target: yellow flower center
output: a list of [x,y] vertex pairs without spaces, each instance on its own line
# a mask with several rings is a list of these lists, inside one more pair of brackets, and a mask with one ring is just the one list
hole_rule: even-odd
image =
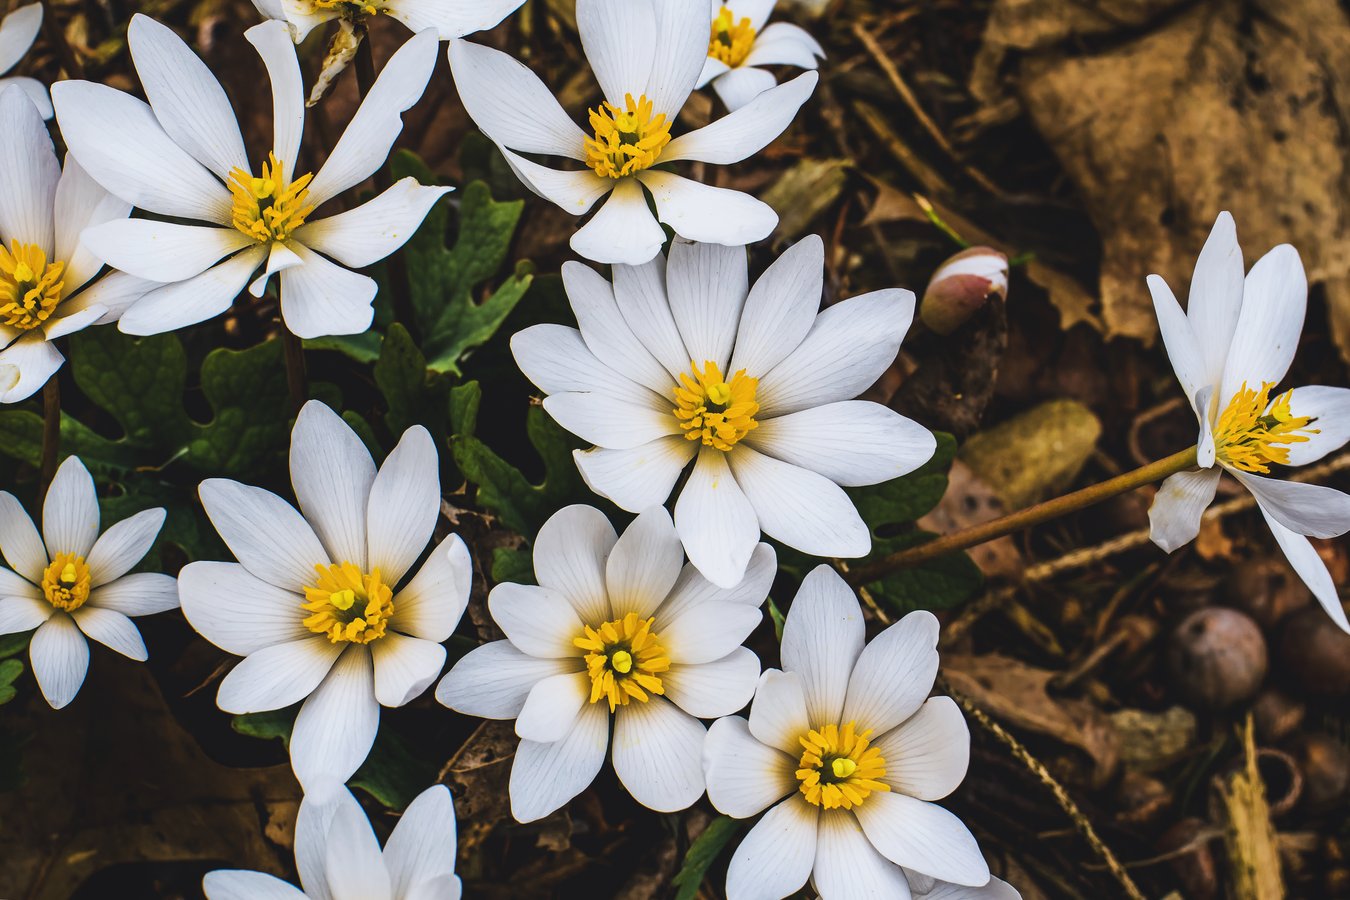
[[670,140],[670,125],[664,114],[653,114],[653,103],[643,95],[635,102],[632,95],[628,93],[622,110],[605,101],[600,107],[589,111],[590,122],[596,136],[585,140],[586,164],[599,175],[616,179],[648,168],[656,162],[662,150]]
[[350,18],[359,18],[375,15],[382,11],[380,6],[372,0],[361,2],[357,0],[312,0],[313,5],[316,9],[325,10],[336,10]]
[[1277,396],[1272,404],[1268,395],[1275,382],[1264,382],[1259,390],[1251,390],[1245,381],[1216,421],[1214,428],[1216,458],[1232,468],[1254,473],[1269,473],[1269,463],[1289,464],[1289,444],[1309,441],[1309,435],[1320,433],[1317,429],[1307,428],[1313,418],[1293,416],[1290,403],[1292,390]]
[[32,244],[22,244],[15,239],[7,250],[0,244],[0,322],[9,327],[25,331],[38,327],[54,312],[62,298],[64,263],[59,261],[48,262],[42,248]]
[[265,243],[286,241],[314,209],[314,205],[308,203],[308,185],[314,176],[310,173],[283,184],[283,167],[274,154],[269,154],[268,162],[263,163],[260,177],[254,177],[239,167],[231,170],[229,187],[233,197],[232,222],[238,230],[259,242]]
[[734,68],[742,64],[752,48],[756,34],[749,17],[742,17],[738,22],[729,6],[723,6],[716,17],[712,21],[708,55]]
[[590,703],[607,699],[611,713],[620,705],[626,705],[632,700],[647,702],[650,694],[665,694],[660,674],[669,670],[670,661],[651,628],[653,618],[641,619],[631,612],[620,619],[607,622],[595,628],[586,625],[582,636],[574,639],[573,644],[585,652],[584,659],[592,684]]
[[48,567],[44,570],[41,585],[45,597],[53,607],[69,612],[79,609],[88,600],[91,584],[91,574],[84,558],[70,553],[57,553]]
[[862,804],[872,792],[888,792],[891,788],[880,780],[885,774],[885,761],[878,748],[869,745],[870,730],[857,733],[854,721],[840,727],[832,724],[808,732],[798,739],[804,749],[796,775],[800,782],[799,789],[809,803],[828,809],[851,809]]
[[738,371],[726,382],[715,362],[706,360],[702,370],[691,360],[692,379],[688,374],[681,374],[681,386],[675,387],[674,394],[677,405],[674,412],[688,440],[700,440],[704,444],[727,452],[750,431],[759,425],[753,417],[760,409],[755,399],[758,380],[747,376],[744,369]]
[[345,562],[339,565],[316,565],[317,576],[315,586],[305,588],[306,601],[300,606],[311,613],[302,623],[312,632],[326,635],[331,642],[369,643],[384,636],[389,619],[393,614],[392,589],[383,583],[378,568],[366,575],[354,564]]

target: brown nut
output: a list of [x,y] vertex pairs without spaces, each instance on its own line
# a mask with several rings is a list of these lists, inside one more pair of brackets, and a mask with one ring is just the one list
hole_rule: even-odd
[[1307,707],[1301,702],[1274,688],[1266,688],[1259,693],[1252,705],[1252,712],[1257,735],[1263,742],[1272,743],[1279,742],[1297,730],[1304,718]]
[[1144,827],[1157,825],[1171,808],[1173,801],[1172,792],[1166,785],[1157,779],[1139,772],[1126,769],[1115,794],[1121,810],[1115,817],[1121,824]]
[[1333,738],[1319,732],[1305,732],[1292,740],[1288,749],[1301,771],[1304,783],[1301,808],[1311,813],[1323,813],[1337,808],[1345,799],[1350,783],[1350,750]]
[[1319,605],[1311,605],[1289,617],[1283,624],[1278,645],[1279,656],[1283,666],[1297,681],[1301,687],[1310,693],[1326,696],[1342,696],[1350,693],[1350,635],[1341,630]]
[[1161,836],[1156,844],[1157,851],[1165,854],[1185,850],[1169,860],[1169,864],[1183,887],[1185,895],[1190,900],[1214,900],[1219,894],[1219,874],[1210,845],[1211,837],[1206,837],[1206,832],[1213,831],[1204,820],[1194,817],[1187,817],[1178,821]]
[[1231,571],[1225,582],[1225,593],[1229,604],[1251,616],[1262,628],[1269,629],[1289,614],[1310,604],[1313,595],[1284,558],[1256,557],[1238,563]]
[[1252,697],[1260,687],[1266,675],[1268,662],[1266,645],[1260,629],[1250,617],[1239,611],[1218,607],[1209,607],[1190,614],[1175,629],[1169,639],[1166,655],[1167,666],[1176,687],[1184,700],[1194,707],[1209,710],[1225,709]]

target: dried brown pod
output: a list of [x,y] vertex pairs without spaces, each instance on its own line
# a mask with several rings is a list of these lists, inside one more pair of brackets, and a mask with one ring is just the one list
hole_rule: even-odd
[[1121,809],[1116,815],[1117,821],[1124,825],[1143,827],[1152,827],[1159,824],[1172,806],[1173,798],[1171,790],[1160,780],[1137,771],[1126,769],[1116,790],[1116,799]]
[[1311,813],[1323,813],[1337,808],[1345,801],[1350,784],[1350,749],[1329,736],[1318,732],[1306,732],[1294,738],[1288,746],[1289,753],[1296,762],[1302,774],[1304,783],[1301,808]]
[[1234,566],[1225,580],[1225,595],[1229,604],[1246,613],[1265,629],[1272,628],[1287,615],[1310,604],[1311,592],[1283,558],[1255,557],[1241,562]]
[[1179,820],[1160,837],[1155,846],[1161,854],[1177,854],[1169,860],[1169,864],[1183,887],[1185,895],[1190,900],[1211,900],[1219,896],[1219,874],[1210,843],[1219,834],[1207,823],[1198,817],[1187,817]]
[[1279,658],[1284,670],[1289,672],[1304,690],[1321,696],[1343,696],[1350,693],[1350,635],[1341,630],[1320,606],[1312,605],[1290,616],[1284,623],[1278,643]]
[[1297,730],[1304,719],[1307,707],[1300,701],[1275,688],[1266,688],[1259,693],[1252,705],[1252,712],[1257,735],[1265,743],[1277,743]]
[[1268,664],[1267,647],[1260,629],[1251,617],[1236,610],[1219,607],[1209,607],[1189,614],[1173,631],[1168,642],[1166,662],[1175,687],[1183,699],[1194,707],[1211,710],[1225,709],[1252,697],[1260,687],[1266,675]]

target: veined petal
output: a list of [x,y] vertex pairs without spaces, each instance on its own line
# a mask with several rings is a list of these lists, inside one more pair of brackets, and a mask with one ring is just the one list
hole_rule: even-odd
[[521,585],[507,582],[497,585],[489,595],[488,606],[494,620],[516,648],[532,656],[547,658],[562,658],[575,657],[579,654],[571,641],[582,634],[582,623],[565,597],[555,590],[540,586]]
[[932,687],[938,668],[937,646],[939,623],[930,612],[919,610],[910,613],[889,627],[864,647],[853,668],[841,718],[842,722],[855,721],[880,736],[914,716],[923,705]]
[[344,265],[355,268],[370,266],[398,250],[416,231],[429,211],[441,197],[454,189],[447,186],[423,186],[410,176],[402,179],[371,200],[345,212],[304,224],[296,233],[296,239],[310,248],[332,257]]
[[[364,443],[337,414],[321,401],[311,400],[301,409],[292,431],[289,458],[290,476],[302,514],[314,529],[332,562],[351,562],[363,571],[368,571],[366,512],[372,484],[376,477],[376,466]],[[387,583],[398,582],[396,576]]]
[[895,900],[910,900],[912,895],[905,875],[901,868],[883,856],[864,833],[859,823],[864,807],[872,805],[874,797],[890,795],[873,793],[862,806],[856,808],[857,816],[849,813],[821,814],[814,869],[812,874],[814,883],[824,897],[886,897]]
[[730,71],[730,66],[712,56],[705,58],[702,70],[695,85],[695,89],[702,89],[715,79]]
[[783,629],[781,653],[784,670],[799,674],[806,695],[808,714],[812,723],[837,722],[843,710],[853,668],[864,647],[864,622],[857,598],[842,578],[827,565],[820,565],[807,575],[791,605]]
[[660,632],[661,642],[671,662],[695,665],[713,662],[725,656],[741,645],[763,618],[760,610],[747,604],[722,601],[711,601],[688,607],[675,616],[668,618]]
[[588,213],[599,198],[611,192],[617,184],[613,180],[599,176],[589,168],[569,171],[557,170],[536,163],[516,154],[499,143],[498,148],[516,175],[529,190],[538,196],[553,203],[570,214],[579,216]]
[[477,646],[458,661],[439,683],[435,697],[442,705],[466,715],[495,720],[513,719],[518,716],[532,688],[541,681],[551,676],[581,671],[581,657],[546,659],[530,656],[517,649],[506,639]]
[[823,241],[816,235],[808,235],[784,251],[763,273],[749,290],[739,322],[729,369],[735,371],[742,368],[753,374],[767,373],[803,341],[814,323],[821,303],[823,287],[824,253]]
[[562,278],[571,307],[576,317],[583,339],[595,357],[620,373],[660,395],[669,395],[675,386],[669,372],[650,354],[627,324],[616,303],[614,292],[609,282],[591,268],[575,261],[568,261],[562,266]]
[[522,5],[523,0],[408,0],[395,0],[383,9],[386,14],[402,22],[413,32],[435,29],[440,40],[445,41],[476,32],[491,29]]
[[91,305],[79,310],[70,310],[63,306],[41,326],[42,336],[48,341],[53,341],[71,334],[76,333],[93,324],[104,316],[106,309],[98,305]]
[[12,494],[0,490],[0,550],[9,566],[19,575],[34,585],[40,583],[45,567],[50,563],[45,546],[31,518]]
[[737,647],[727,655],[711,662],[698,664],[674,664],[662,677],[666,697],[687,713],[699,719],[713,719],[734,714],[750,703],[760,672],[760,662],[754,652],[745,647]]
[[1197,347],[1203,358],[1203,384],[1217,385],[1221,380],[1243,303],[1244,289],[1244,263],[1232,216],[1224,210],[1218,216],[1195,265],[1190,288],[1187,313]]
[[1314,420],[1304,432],[1308,437],[1307,441],[1288,445],[1290,466],[1301,466],[1315,462],[1343,446],[1350,437],[1350,389],[1315,385],[1292,389],[1290,399],[1291,416],[1308,417]]
[[244,289],[253,273],[265,259],[266,248],[261,245],[244,251],[192,278],[151,290],[124,312],[118,322],[119,330],[127,334],[140,335],[160,334],[204,321],[224,312]]
[[752,703],[749,719],[749,731],[760,743],[791,755],[800,753],[799,739],[811,726],[813,720],[807,709],[804,683],[799,673],[768,669],[761,674]]
[[208,900],[306,900],[306,896],[302,891],[274,876],[260,872],[241,870],[216,870],[206,874],[203,879],[203,891]]
[[1203,514],[1213,500],[1221,477],[1221,468],[1215,467],[1174,474],[1167,478],[1160,487],[1149,509],[1150,538],[1159,547],[1170,553],[1190,542],[1198,535]]
[[16,87],[24,93],[36,108],[44,121],[49,120],[53,117],[54,113],[48,89],[44,84],[36,79],[27,77],[8,77],[0,79],[0,92],[12,86]]
[[701,759],[706,730],[702,723],[661,696],[653,696],[646,702],[629,703],[616,709],[612,755],[615,774],[638,803],[659,812],[672,812],[688,808],[702,796],[705,786]]
[[768,897],[787,897],[801,889],[811,875],[817,851],[819,809],[794,794],[774,806],[750,831],[737,849],[729,865],[726,884],[727,900],[757,900]]
[[350,644],[320,685],[306,701],[297,716],[290,744],[292,766],[297,778],[305,789],[329,780],[346,782],[368,756],[378,730],[380,707],[374,696],[372,658],[365,647]]
[[0,635],[16,634],[30,631],[38,627],[54,615],[56,611],[45,599],[26,596],[0,596]]
[[406,809],[391,833],[383,851],[383,860],[391,876],[394,897],[408,897],[417,886],[433,879],[453,874],[456,860],[457,826],[452,794],[445,785],[433,785],[418,795]]
[[[0,352],[0,366],[11,366],[18,372],[18,377],[0,397],[0,403],[15,403],[30,397],[45,385],[49,378],[53,377],[64,361],[64,357],[53,344],[46,340],[44,332],[36,331],[24,336]],[[0,388],[4,387],[5,379],[0,379]]]
[[[665,113],[672,122],[684,106],[700,75],[707,52],[709,22],[705,12],[697,2],[674,3],[654,1],[653,8],[656,40],[651,55],[651,66],[644,93],[651,100],[655,111]],[[623,5],[622,0],[606,0],[613,6]],[[630,44],[626,51],[632,53]]]
[[[609,103],[622,109],[629,93],[636,99],[646,91],[652,71],[654,55],[660,42],[669,37],[658,30],[654,0],[578,0],[576,7],[577,27],[585,55]],[[673,111],[658,105],[655,109],[673,119]]]
[[633,398],[595,393],[560,393],[544,398],[543,407],[562,427],[592,444],[611,449],[630,449],[653,441],[663,436],[680,433],[679,422],[672,413],[673,405],[661,403],[655,394],[647,394],[649,398]]
[[[306,896],[314,900],[334,900],[334,885],[330,882],[327,861],[327,850],[335,818],[344,809],[353,810],[358,817],[362,814],[359,804],[345,785],[334,781],[317,785],[303,797],[295,822],[294,855],[301,884],[305,887]],[[355,846],[352,850],[369,860],[372,854],[369,844],[375,844],[374,853],[379,853],[378,843],[373,834],[365,835],[357,829],[350,836]]]
[[533,383],[547,394],[575,392],[593,392],[612,395],[647,407],[662,399],[648,389],[636,384],[598,360],[586,345],[577,329],[549,323],[529,327],[511,337],[511,347],[518,366]]
[[606,580],[611,618],[620,619],[632,611],[641,619],[649,618],[661,604],[679,577],[684,561],[683,549],[669,513],[660,505],[650,507],[639,514],[618,539],[611,551],[606,564]]
[[605,515],[593,507],[578,504],[565,507],[550,517],[540,529],[534,540],[533,561],[536,578],[539,584],[565,597],[582,621],[594,624],[608,620],[610,608],[606,583],[607,561],[617,542],[616,532]]
[[742,580],[731,588],[721,588],[709,581],[691,564],[685,565],[675,586],[656,612],[654,630],[660,633],[668,622],[688,608],[707,602],[723,602],[738,603],[757,608],[763,605],[777,571],[776,555],[772,546],[766,543],[759,543],[754,549]]
[[739,248],[763,240],[771,233],[778,223],[778,216],[767,204],[743,192],[703,184],[675,174],[649,168],[636,176],[651,193],[657,208],[657,218],[687,240]]
[[397,584],[421,554],[432,537],[440,510],[441,495],[438,457],[434,442],[425,428],[419,425],[408,429],[382,465],[369,493],[368,520],[369,566],[379,569],[389,584]]
[[256,298],[261,298],[266,291],[268,283],[273,275],[291,268],[301,265],[303,261],[295,252],[280,242],[273,242],[268,247],[266,264],[262,272],[248,285],[249,293]]
[[679,477],[693,456],[698,444],[679,435],[668,435],[638,446],[623,450],[596,448],[573,451],[573,457],[584,481],[592,491],[632,513],[665,502]]
[[[283,22],[266,22],[245,30],[245,36],[261,57],[267,70],[271,85],[273,105],[273,153],[281,164],[283,182],[289,184],[293,178],[302,140],[305,117],[303,82],[295,46],[288,26]],[[252,168],[246,162],[240,167],[251,172]]]
[[[13,597],[23,597],[38,600],[45,600],[42,590],[35,584],[9,569],[0,566],[0,598]],[[47,561],[44,554],[41,564],[45,565]],[[7,536],[0,529],[0,537]],[[39,551],[41,551],[41,546],[39,542]]]
[[0,22],[0,73],[7,72],[17,64],[27,52],[35,40],[39,32],[43,18],[43,6],[39,1],[18,8],[7,14]]
[[214,478],[203,481],[199,488],[199,495],[208,516],[226,544],[249,573],[280,588],[300,594],[315,578],[315,566],[332,562],[310,525],[292,506],[271,492],[225,479]]
[[1256,388],[1263,382],[1279,382],[1284,378],[1297,348],[1306,310],[1307,284],[1305,272],[1297,251],[1291,245],[1278,245],[1260,259],[1248,273],[1244,284],[1242,306],[1225,366],[1218,402],[1225,405],[1244,383]]
[[100,325],[116,323],[127,310],[149,292],[160,287],[159,283],[135,277],[122,272],[110,271],[75,296],[62,302],[59,310],[65,314],[62,320],[75,318],[76,314],[91,310],[101,311],[92,324]]
[[777,137],[790,125],[798,110],[810,96],[818,81],[818,73],[808,71],[785,83],[762,92],[743,107],[704,127],[680,136],[669,143],[661,155],[661,161],[691,160],[723,165],[739,162],[760,151]]
[[343,268],[297,242],[292,242],[291,248],[301,259],[303,264],[286,269],[281,273],[281,300],[282,316],[287,328],[298,337],[306,339],[332,335],[359,334],[367,330],[373,319],[373,303],[377,290],[376,282],[369,277]]
[[950,697],[940,696],[926,700],[916,713],[897,727],[875,739],[873,743],[886,761],[885,781],[896,790],[922,800],[936,801],[952,793],[964,779],[969,763],[969,730],[959,706]]
[[7,240],[36,244],[50,260],[54,258],[54,235],[53,216],[54,200],[61,171],[50,136],[41,115],[21,89],[12,86],[0,92],[0,167],[9,174],[5,190],[0,193],[0,232]]
[[[996,877],[991,877],[986,885],[975,888],[943,882],[933,882],[932,888],[921,895],[921,900],[1022,900],[1022,895],[1010,884]],[[917,878],[924,877],[917,873],[907,870],[906,875],[912,882]]]
[[178,608],[180,604],[177,579],[173,576],[159,573],[138,573],[122,577],[91,591],[87,605],[110,609],[128,616],[137,616],[153,614]]
[[[680,374],[688,373],[690,362],[702,367],[706,361],[713,361],[729,378],[734,371],[727,366],[749,290],[745,248],[676,241],[671,246],[667,262],[667,285],[670,309],[690,357]],[[749,372],[755,378],[760,372]]]
[[438,643],[447,640],[457,625],[469,600],[472,580],[472,564],[465,544],[458,535],[451,534],[441,541],[407,585],[393,597],[394,611],[389,624],[398,631]]
[[72,701],[82,685],[88,668],[89,653],[88,642],[69,614],[59,612],[52,615],[38,627],[30,641],[30,662],[35,678],[44,697],[53,709],[62,709]]
[[789,65],[807,69],[816,69],[819,59],[825,56],[823,48],[808,32],[796,25],[784,22],[777,22],[769,25],[758,33],[755,41],[743,64],[744,66]]
[[750,19],[751,27],[758,32],[765,30],[765,25],[778,0],[737,0],[734,9],[736,15],[745,17]]
[[381,705],[388,707],[400,707],[420,696],[440,675],[446,659],[446,651],[442,644],[390,631],[370,645],[374,671],[374,696]]
[[871,533],[846,493],[833,481],[808,469],[787,463],[761,453],[748,446],[737,446],[727,455],[735,480],[749,501],[764,533],[794,548],[813,555],[853,558],[864,556],[871,550]]
[[67,261],[63,277],[65,299],[61,308],[65,311],[75,298],[71,296],[96,275],[103,264],[83,243],[82,234],[85,229],[118,219],[124,219],[130,213],[131,205],[107,192],[82,168],[72,155],[67,154],[56,189],[54,203],[55,258]]
[[1264,477],[1241,471],[1230,470],[1256,498],[1262,510],[1288,528],[1309,537],[1328,538],[1340,536],[1350,529],[1350,496],[1329,486],[1302,483]]
[[573,727],[566,737],[553,743],[522,741],[515,755],[510,777],[510,797],[512,813],[519,822],[531,822],[544,817],[567,803],[589,785],[603,765],[608,744],[609,715],[605,704],[597,703],[584,706]]
[[[192,627],[207,640],[230,653],[247,656],[267,647],[309,639],[314,636],[302,623],[307,613],[300,607],[304,599],[301,594],[275,586],[251,574],[241,564],[220,562],[199,561],[190,563],[181,570],[178,577],[178,588],[184,616]],[[99,591],[107,592],[120,583],[141,576],[131,576]],[[98,598],[91,594],[91,602]]]
[[139,512],[112,525],[96,540],[87,558],[91,580],[91,587],[96,588],[122,577],[144,558],[157,537],[164,522],[166,513],[163,508],[154,508]]
[[82,632],[88,637],[131,659],[144,662],[149,656],[138,629],[127,616],[113,610],[87,604],[69,613]]
[[1350,633],[1350,626],[1336,588],[1325,563],[1306,537],[1287,528],[1275,519],[1262,505],[1258,505],[1278,544],[1293,568],[1335,623],[1344,631]]
[[757,97],[776,86],[776,78],[772,73],[764,69],[743,65],[729,71],[712,81],[712,87],[729,111],[734,113],[750,104]]
[[1151,273],[1147,279],[1164,344],[1170,361],[1187,400],[1199,416],[1203,411],[1197,407],[1199,394],[1203,388],[1218,384],[1218,378],[1210,380],[1206,368],[1206,358],[1188,317],[1181,309],[1170,288],[1160,276]]
[[98,535],[100,516],[95,487],[87,469],[77,456],[69,456],[58,468],[45,497],[43,507],[43,539],[50,555],[64,552],[83,557],[88,557]]
[[254,240],[236,229],[207,225],[187,225],[140,218],[122,218],[89,228],[83,234],[83,244],[95,257],[113,267],[136,277],[163,283],[179,282],[201,274],[227,255],[256,244]]
[[649,210],[641,186],[633,177],[625,177],[614,181],[610,197],[592,219],[571,236],[570,245],[576,253],[600,263],[638,265],[647,262],[659,253],[665,241],[665,233]]
[[666,288],[666,258],[659,253],[648,262],[638,266],[619,265],[612,267],[613,289],[617,305],[629,327],[643,345],[668,371],[674,379],[686,371],[691,358],[677,327],[671,311]]
[[562,739],[571,731],[590,694],[591,679],[585,671],[550,675],[536,682],[530,690],[517,716],[515,728],[517,735],[524,739],[546,743],[551,743]]
[[264,647],[248,655],[227,674],[220,684],[217,702],[222,711],[234,714],[243,714],[284,708],[302,700],[312,693],[327,675],[346,645],[330,642],[321,636],[310,634],[300,640]]
[[943,881],[977,887],[986,884],[991,876],[972,833],[956,816],[939,806],[901,793],[892,791],[874,793],[854,811],[868,841],[890,861]]
[[723,452],[706,446],[700,452],[694,467],[676,502],[673,518],[689,559],[708,580],[721,587],[732,587],[741,581],[759,538],[759,523],[754,509],[732,475]]
[[738,818],[753,816],[797,790],[797,781],[795,777],[796,759],[755,739],[750,732],[745,719],[739,716],[726,716],[712,723],[702,750],[709,800],[718,812]]
[[880,404],[868,401],[852,400],[826,404],[775,418],[760,420],[759,427],[745,436],[746,445],[777,459],[817,473],[839,485],[854,486],[877,484],[912,472],[930,459],[936,448],[936,438],[926,428]]

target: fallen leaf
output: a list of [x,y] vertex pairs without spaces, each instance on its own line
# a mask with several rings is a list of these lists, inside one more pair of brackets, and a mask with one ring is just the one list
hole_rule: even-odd
[[1074,400],[1053,400],[1041,404],[1006,421],[973,435],[960,450],[958,457],[994,490],[1008,509],[1020,509],[1068,487],[1074,480],[1093,451],[1101,432],[1101,423],[1088,407]]

